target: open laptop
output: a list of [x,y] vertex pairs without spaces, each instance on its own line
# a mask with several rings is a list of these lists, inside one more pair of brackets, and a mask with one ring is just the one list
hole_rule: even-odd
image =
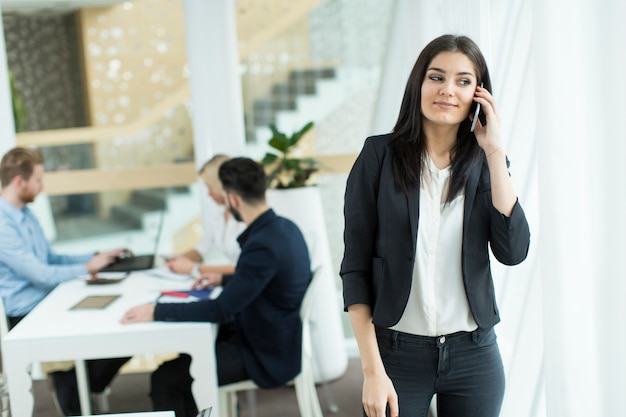
[[157,233],[155,239],[154,250],[153,254],[139,255],[130,255],[126,257],[119,257],[112,263],[101,269],[99,272],[127,272],[151,269],[154,268],[156,258],[163,226],[165,214],[162,210],[159,222]]

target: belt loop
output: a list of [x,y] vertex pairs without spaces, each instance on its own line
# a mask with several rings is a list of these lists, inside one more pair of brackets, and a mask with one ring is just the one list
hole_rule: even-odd
[[479,328],[472,332],[472,341],[475,343],[480,343],[481,335],[481,329]]
[[392,337],[392,341],[391,345],[393,349],[395,349],[397,348],[397,344],[398,332],[393,330],[391,330]]

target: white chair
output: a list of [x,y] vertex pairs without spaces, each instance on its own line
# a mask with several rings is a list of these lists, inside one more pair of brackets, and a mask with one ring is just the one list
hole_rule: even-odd
[[[4,374],[0,372],[0,417],[9,417],[9,403],[8,388],[6,378]],[[0,299],[0,343],[8,332],[8,323],[5,316],[4,312],[4,308],[1,296]]]
[[[109,405],[109,401],[110,387],[107,386],[103,392],[99,394],[94,394],[94,401],[96,404],[99,412],[107,412],[110,410]],[[1,384],[0,389],[0,393],[2,404],[0,409],[2,412],[1,417],[5,417],[5,401],[6,403],[6,411],[8,414],[8,389],[6,377],[0,373]],[[3,340],[9,331],[8,320],[2,298],[0,296],[0,341]],[[85,361],[76,361],[76,366],[82,367],[83,372],[86,372]],[[61,416],[62,414],[61,409],[56,400],[56,396],[53,394],[53,399],[55,403],[55,407]],[[6,396],[6,402],[5,399],[5,394]]]
[[[301,372],[296,377],[293,382],[294,384],[301,417],[323,417],[323,416],[316,389],[312,366],[313,356],[310,328],[310,317],[312,306],[312,300],[318,280],[313,272],[313,276],[304,296],[300,310],[300,315],[302,323],[302,339]],[[242,391],[254,392],[258,387],[252,380],[247,380],[226,385],[219,387],[219,404],[220,415],[226,417],[237,417],[237,392]]]

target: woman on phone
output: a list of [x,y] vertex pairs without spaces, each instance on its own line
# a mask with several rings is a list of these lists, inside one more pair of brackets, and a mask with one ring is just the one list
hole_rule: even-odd
[[[435,393],[440,417],[499,416],[504,390],[504,371],[493,327],[499,320],[490,268],[489,245],[497,261],[513,266],[525,260],[529,245],[529,227],[510,180],[507,160],[500,135],[499,113],[491,92],[491,81],[484,57],[476,44],[465,36],[443,35],[430,42],[419,55],[407,83],[399,115],[392,133],[368,138],[349,175],[345,197],[345,252],[341,267],[345,303],[359,348],[364,378],[362,399],[365,414],[370,417],[393,416],[426,416]],[[481,115],[472,133],[470,129],[476,104],[481,104]]]

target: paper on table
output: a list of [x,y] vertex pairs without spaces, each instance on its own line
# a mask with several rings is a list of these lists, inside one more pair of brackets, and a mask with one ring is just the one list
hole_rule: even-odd
[[190,275],[186,274],[179,274],[172,271],[165,267],[155,268],[145,272],[156,277],[178,281],[184,281],[191,280]]

